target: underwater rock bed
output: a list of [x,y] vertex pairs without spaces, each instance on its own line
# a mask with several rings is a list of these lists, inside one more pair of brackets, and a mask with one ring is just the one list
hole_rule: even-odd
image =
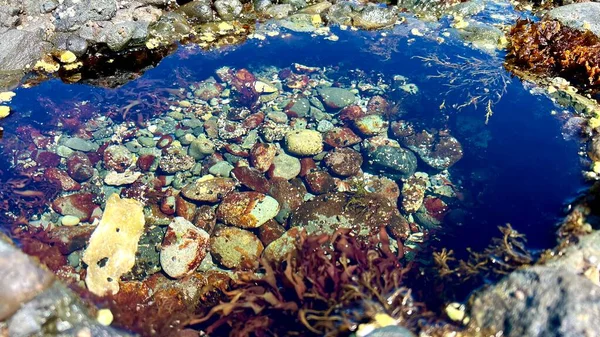
[[[470,290],[519,266],[532,264],[535,258],[516,231],[535,234],[530,240],[531,247],[546,248],[553,246],[555,227],[566,198],[575,196],[580,186],[580,124],[576,115],[508,75],[502,67],[503,56],[466,47],[450,26],[405,18],[391,29],[379,32],[357,32],[340,29],[321,30],[295,22],[290,28],[309,27],[316,37],[271,25],[259,27],[247,43],[221,51],[205,51],[194,45],[184,45],[138,79],[112,90],[51,80],[1,96],[12,111],[3,121],[2,158],[2,225],[24,252],[37,258],[89,302],[111,311],[112,325],[147,336],[198,335],[200,330],[218,335],[277,334],[365,336],[375,330],[397,325],[396,334],[461,332],[468,319],[461,304],[443,308],[452,301],[462,302]],[[511,222],[515,230],[508,225],[488,250],[483,250],[498,226]],[[472,246],[471,260],[460,260]],[[469,284],[463,289],[452,288],[458,283]]]

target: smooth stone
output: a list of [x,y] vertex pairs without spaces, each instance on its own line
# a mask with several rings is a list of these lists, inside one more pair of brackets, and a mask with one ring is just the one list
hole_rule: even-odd
[[287,133],[285,140],[286,140],[287,149],[290,153],[301,156],[308,156],[315,155],[323,151],[323,139],[321,133],[317,131],[305,129],[306,130],[295,130]]
[[81,151],[83,152],[87,152],[96,151],[99,147],[98,145],[91,141],[82,139],[80,138],[69,138],[64,141],[63,145],[73,150]]
[[229,163],[226,161],[220,161],[214,165],[209,168],[209,173],[216,176],[227,177],[229,176],[234,167]]
[[64,226],[74,226],[80,223],[80,219],[78,217],[70,215],[66,215],[61,218],[61,224]]
[[164,272],[171,277],[176,279],[181,278],[191,273],[196,270],[206,256],[209,246],[209,234],[205,231],[195,226],[189,221],[182,217],[177,217],[170,223],[166,232],[161,246],[160,257],[160,264]]

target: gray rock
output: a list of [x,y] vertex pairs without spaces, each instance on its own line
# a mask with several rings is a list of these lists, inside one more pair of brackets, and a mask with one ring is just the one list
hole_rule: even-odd
[[183,35],[190,33],[192,29],[189,23],[186,18],[183,14],[175,12],[165,12],[160,18],[157,22],[150,26],[150,35],[157,36],[161,37],[166,40],[175,40],[179,39]]
[[136,0],[145,5],[150,5],[158,7],[165,7],[168,5],[169,1],[167,0]]
[[265,10],[264,9],[264,13],[275,19],[282,19],[288,16],[294,9],[291,4],[278,4],[270,7]]
[[8,335],[14,337],[45,336],[59,336],[63,337],[72,336],[100,336],[104,337],[131,336],[131,335],[99,324],[96,319],[90,316],[86,307],[68,288],[56,281],[51,287],[26,304],[7,321],[8,329]]
[[[18,16],[19,11],[18,8],[14,7],[6,6],[9,8],[0,7],[0,27],[2,27],[13,28],[17,26],[20,21],[20,19]],[[17,9],[16,14],[14,13],[13,9]],[[5,31],[0,31],[0,33],[3,32]]]
[[117,4],[116,0],[90,0],[86,1],[72,0],[65,0],[58,8],[55,12],[56,22],[56,27],[57,31],[70,31],[75,30],[88,21],[107,21],[114,17],[117,11]]
[[340,109],[345,107],[355,102],[356,97],[352,92],[344,88],[332,87],[321,87],[317,89],[318,94],[326,107],[333,109]]
[[63,145],[71,149],[84,152],[96,151],[99,147],[98,145],[91,141],[78,138],[74,137],[76,138],[69,138],[65,140],[64,141],[62,145]]
[[309,14],[293,14],[286,19],[279,22],[279,25],[284,28],[288,29],[295,32],[311,32],[315,31],[316,27],[312,24],[312,16]]
[[23,253],[19,249],[0,239],[0,320],[6,319],[20,308],[20,304],[33,298],[49,286],[53,282],[54,278],[51,273],[35,264]]
[[20,30],[12,29],[0,35],[0,72],[11,71],[20,71],[27,66],[33,66],[37,60],[41,59],[44,54],[50,50],[51,44],[43,40],[41,34]]
[[198,21],[202,23],[213,21],[215,18],[215,13],[212,7],[211,0],[196,0],[183,5],[178,9],[190,18]]
[[596,35],[600,37],[600,3],[592,2],[587,2],[583,3],[577,3],[559,7],[553,9],[546,14],[545,18],[557,20],[566,26],[583,31],[587,29]]
[[564,269],[544,266],[537,266],[515,271],[495,285],[478,292],[470,299],[471,325],[484,331],[502,332],[502,336],[527,337],[573,337],[598,336],[598,322],[600,322],[600,288],[587,278]]
[[502,37],[504,37],[504,32],[498,28],[492,25],[483,23],[471,23],[467,26],[461,29],[459,33],[464,40],[471,42],[476,46],[490,46],[495,47],[499,42]]
[[243,8],[243,4],[238,0],[217,0],[213,3],[219,17],[223,20],[227,21],[232,20],[240,16]]
[[304,117],[308,115],[310,108],[310,103],[308,99],[304,98],[300,98],[293,103],[291,107],[288,108],[288,112],[296,115],[299,117]]
[[271,0],[253,0],[254,8],[257,12],[261,12],[265,11],[268,7],[272,5],[272,4]]
[[66,47],[65,49],[70,51],[74,53],[74,54],[78,56],[82,56],[86,52],[88,48],[88,44],[86,40],[78,36],[71,36],[67,39],[66,43]]
[[360,14],[355,17],[353,22],[355,26],[367,29],[377,29],[393,25],[397,21],[398,15],[396,7],[382,7],[376,4],[368,4],[360,13]]
[[365,336],[367,337],[416,337],[413,333],[405,328],[398,326],[388,326],[381,328],[377,328]]
[[304,0],[281,0],[280,3],[283,4],[288,4],[292,6],[295,10],[303,9],[303,8],[307,7],[307,2]]
[[367,153],[367,163],[370,168],[380,173],[393,179],[400,178],[406,178],[412,175],[416,171],[417,161],[415,154],[408,150],[402,148],[390,146],[380,146]]
[[53,0],[23,0],[21,4],[24,13],[31,16],[35,16],[43,13],[47,13],[54,9],[58,6],[58,2]]
[[124,48],[129,42],[133,38],[136,27],[135,22],[124,22],[113,25],[105,31],[106,41],[109,48],[114,51],[118,51]]
[[228,177],[230,176],[230,174],[234,167],[229,163],[226,161],[222,161],[218,162],[209,168],[209,173],[215,176]]
[[55,279],[51,272],[39,265],[16,248],[0,238],[0,320],[5,320],[3,332],[12,337],[47,336],[73,337],[80,336],[94,336],[105,337],[132,336],[101,325],[91,316],[87,305],[83,304],[75,294]]
[[330,24],[345,25],[352,25],[352,19],[355,14],[353,12],[353,7],[349,2],[343,1],[344,2],[339,2],[332,5],[329,9],[327,13],[327,20]]

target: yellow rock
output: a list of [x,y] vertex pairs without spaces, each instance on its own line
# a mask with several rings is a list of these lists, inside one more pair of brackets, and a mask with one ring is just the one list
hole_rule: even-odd
[[97,320],[101,325],[105,326],[109,326],[112,322],[114,318],[114,317],[110,309],[100,309],[97,314]]
[[508,41],[506,37],[505,36],[501,36],[498,42],[498,47],[501,49],[503,49],[507,47],[508,45]]
[[34,64],[34,69],[39,70],[45,71],[46,72],[51,73],[55,72],[59,70],[60,66],[58,63],[51,60],[46,60],[42,59],[42,60],[37,61],[35,65]]
[[311,17],[311,21],[313,25],[313,26],[317,27],[321,25],[322,25],[323,22],[320,15],[318,14],[316,14]]
[[291,131],[287,133],[285,138],[288,151],[295,155],[306,156],[310,156],[315,155],[323,151],[323,141],[321,133],[316,130],[297,130]]
[[448,304],[445,309],[445,311],[448,317],[452,320],[460,323],[467,324],[470,320],[466,313],[466,308],[463,304],[455,302]]
[[9,91],[5,92],[0,92],[0,102],[7,102],[11,101],[14,96],[17,95],[13,92]]
[[262,94],[268,94],[275,93],[279,90],[275,87],[270,84],[260,81],[256,81],[254,85],[254,88],[257,93]]
[[142,203],[133,199],[121,199],[118,194],[113,194],[108,198],[103,216],[97,228],[93,231],[88,247],[83,254],[83,260],[88,266],[85,282],[89,290],[96,295],[101,296],[112,293],[116,294],[119,290],[119,280],[122,275],[130,271],[134,264],[139,239],[144,230],[145,222]]
[[233,30],[234,28],[235,27],[231,24],[227,22],[222,22],[218,24],[218,28],[220,31],[224,31]]
[[83,63],[81,62],[77,62],[73,63],[67,64],[63,66],[65,70],[69,70],[68,71],[77,69],[78,68],[83,66]]
[[0,106],[0,119],[2,119],[9,116],[10,114],[10,107],[6,106]]
[[593,117],[588,120],[588,126],[593,129],[600,127],[600,118]]
[[597,174],[600,174],[600,162],[594,162],[591,167],[592,171]]
[[70,51],[64,51],[59,54],[59,59],[61,63],[72,63],[76,61],[77,59],[76,55]]
[[461,16],[455,16],[454,21],[452,25],[454,28],[459,29],[466,28],[469,24],[468,22],[464,20]]
[[160,44],[158,40],[154,38],[150,38],[145,44],[145,46],[149,49],[153,49],[159,46]]

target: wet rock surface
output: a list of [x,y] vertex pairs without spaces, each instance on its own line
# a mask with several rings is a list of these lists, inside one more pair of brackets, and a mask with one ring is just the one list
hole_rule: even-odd
[[56,335],[78,337],[82,334],[108,336],[132,336],[132,335],[100,324],[91,314],[88,307],[70,290],[55,279],[51,272],[39,265],[6,241],[0,240],[0,270],[4,276],[0,280],[2,290],[0,294],[0,319],[6,323],[0,330],[11,336]]
[[210,244],[210,250],[215,260],[226,268],[234,269],[253,270],[257,268],[259,263],[259,258],[264,248],[263,245],[256,235],[248,231],[234,227],[223,227],[216,230],[211,237]]
[[545,18],[557,20],[569,27],[584,31],[588,30],[597,36],[600,36],[600,22],[598,18],[600,14],[600,4],[593,2],[589,2],[587,3],[575,3],[555,8],[549,11],[545,16]]
[[471,308],[473,324],[484,329],[489,329],[493,331],[502,331],[505,336],[583,336],[595,334],[595,325],[600,316],[598,285],[587,278],[563,269],[544,267],[535,267],[515,272],[492,287],[473,298]]
[[[326,288],[353,282],[338,270],[358,257],[377,267],[376,276],[393,270],[410,272],[412,260],[442,231],[453,232],[471,215],[464,209],[478,203],[484,188],[469,190],[473,180],[483,185],[488,169],[463,167],[462,156],[469,156],[466,166],[487,156],[485,146],[470,148],[476,140],[463,130],[483,123],[480,115],[457,121],[431,93],[419,94],[419,88],[403,76],[360,66],[291,63],[284,67],[263,65],[259,54],[255,63],[230,58],[235,66],[206,70],[219,62],[215,54],[191,45],[182,45],[173,59],[181,63],[165,81],[143,78],[104,94],[109,98],[100,104],[92,98],[78,103],[74,109],[40,100],[57,118],[48,123],[57,129],[38,135],[39,124],[16,129],[23,137],[21,145],[7,142],[6,156],[31,180],[11,180],[0,191],[13,209],[15,194],[22,193],[33,210],[16,216],[18,231],[28,227],[22,223],[32,219],[39,231],[26,239],[41,244],[27,250],[49,262],[59,277],[83,284],[82,280],[122,257],[128,261],[126,270],[100,280],[121,286],[107,290],[107,302],[114,308],[117,324],[155,336],[181,328],[178,324],[230,305],[224,301],[251,277],[265,277],[253,286],[272,283],[269,291],[258,293],[259,305],[254,305],[251,293],[238,293],[241,307],[259,310],[250,317],[238,316],[233,322],[243,322],[260,334],[262,325],[281,319],[273,306],[293,313],[280,321],[296,323],[293,298],[322,279],[300,280],[311,268],[296,273],[293,257],[299,249],[326,252],[310,265],[319,268],[341,251],[339,258],[322,276],[331,278]],[[50,11],[64,12],[67,5],[82,10],[81,16],[59,18],[73,52],[53,55],[53,61],[75,62],[83,54],[71,39],[84,33],[86,43],[102,39],[107,49],[119,49],[143,44],[155,29],[191,32],[190,38],[204,48],[231,40],[228,32],[251,32],[248,9],[252,5],[269,16],[283,18],[283,27],[312,33],[327,44],[347,38],[346,27],[331,30],[325,23],[338,22],[368,29],[391,28],[360,41],[360,54],[376,53],[383,64],[414,45],[433,43],[435,47],[455,38],[454,28],[423,23],[393,7],[373,4],[285,1],[281,3],[197,0],[181,6],[154,1],[128,5],[117,1],[97,1],[98,12],[93,13],[76,2],[65,1]],[[130,238],[138,247],[89,260],[87,253],[98,248],[88,244],[95,220],[111,218],[110,195],[117,195],[143,206],[144,229]],[[394,324],[412,322],[383,307],[354,302],[334,312],[360,315],[353,328],[372,329],[356,335],[412,335]],[[516,312],[505,318],[485,305],[501,301],[482,297],[481,317],[473,320],[503,330],[516,318],[556,323],[559,319],[525,316]],[[294,45],[300,40],[274,22],[247,37],[260,48],[279,43]],[[385,293],[413,302],[402,283],[382,283]],[[383,251],[375,260],[360,258],[354,240]],[[214,327],[217,316],[196,324],[201,329],[214,334],[237,326]],[[286,270],[286,278],[272,280],[268,264]],[[448,19],[450,26],[477,26],[470,18],[463,22],[457,16]],[[184,67],[186,60],[207,54],[201,67]],[[553,277],[537,271],[525,283]],[[541,300],[539,305],[562,306],[562,300]],[[107,239],[126,228],[113,225]],[[126,9],[138,23],[131,24],[121,11]],[[595,160],[597,149],[590,144],[590,158]],[[362,317],[371,310],[379,312],[375,317]],[[43,209],[38,204],[52,203],[52,210]],[[89,281],[88,290],[100,291]],[[131,215],[133,207],[119,214]],[[22,108],[14,115],[29,114]],[[261,310],[269,311],[265,322]]]

